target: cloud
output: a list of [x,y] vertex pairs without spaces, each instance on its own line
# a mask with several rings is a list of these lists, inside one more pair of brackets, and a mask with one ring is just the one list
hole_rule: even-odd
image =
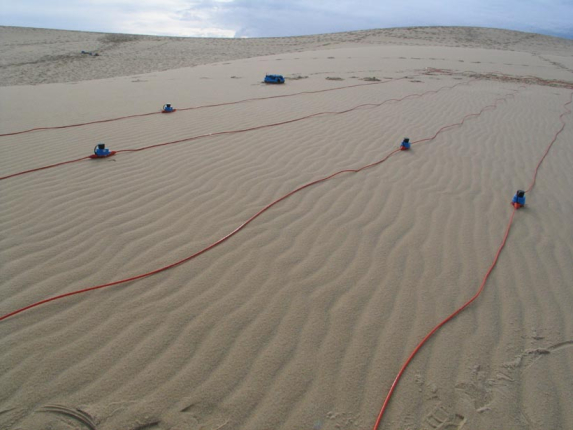
[[509,0],[502,2],[498,0],[329,0],[120,0],[17,0],[0,0],[2,13],[1,19],[2,25],[12,25],[94,31],[183,36],[234,37],[278,37],[347,31],[364,29],[411,26],[470,26],[493,27],[535,32],[573,38],[573,2],[566,0]]
[[319,0],[307,1],[295,0],[291,1],[265,0],[236,0],[222,4],[212,0],[192,1],[186,12],[204,11],[209,15],[210,20],[235,31],[237,36],[261,37],[301,35],[378,28],[413,26],[472,26],[505,28],[526,31],[538,31],[544,33],[573,37],[573,24],[569,18],[573,15],[573,3],[557,0],[509,0],[505,2],[494,0],[373,0],[353,1],[345,0],[331,1]]
[[185,0],[52,0],[22,0],[16,1],[0,0],[1,24],[8,25],[72,30],[177,36],[226,37],[234,37],[235,31],[219,26],[211,20],[210,14],[206,11],[195,13],[195,19],[182,20],[181,16],[189,7],[192,2]]

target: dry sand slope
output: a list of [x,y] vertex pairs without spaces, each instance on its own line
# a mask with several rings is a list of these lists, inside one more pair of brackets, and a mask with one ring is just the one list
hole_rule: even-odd
[[[387,392],[402,363],[425,333],[474,294],[498,247],[511,212],[509,202],[516,189],[528,186],[538,160],[558,129],[573,77],[573,42],[536,35],[480,29],[396,29],[285,39],[281,55],[255,56],[276,51],[276,39],[237,41],[189,40],[206,51],[204,65],[152,73],[107,51],[93,61],[89,71],[28,54],[17,44],[24,39],[51,40],[53,53],[82,49],[96,35],[76,33],[72,50],[69,32],[3,28],[4,73],[1,93],[0,134],[32,128],[76,123],[155,111],[165,102],[186,107],[363,84],[372,77],[388,82],[311,94],[303,94],[0,138],[0,176],[86,156],[99,140],[118,150],[286,121],[322,112],[339,112],[363,104],[372,104],[341,114],[328,114],[248,132],[211,136],[101,160],[87,160],[0,181],[1,264],[0,315],[49,297],[145,273],[187,257],[226,235],[267,204],[303,184],[343,169],[354,169],[383,158],[406,136],[418,141],[473,113],[482,113],[365,171],[342,175],[303,190],[276,205],[223,244],[189,262],[147,278],[45,304],[0,322],[0,429],[194,430],[237,429],[371,429]],[[407,369],[380,428],[406,430],[573,429],[573,317],[573,197],[573,128],[571,115],[543,164],[526,209],[518,211],[505,249],[480,299],[432,338]],[[291,78],[284,87],[260,84],[264,72],[280,72]],[[227,43],[252,43],[260,48],[229,54]],[[43,81],[17,62],[34,62],[49,84],[31,85]],[[167,69],[191,64],[173,63],[165,50]],[[494,70],[517,78],[490,79]],[[556,82],[540,86],[531,76]],[[428,73],[429,68],[448,69],[451,73]],[[67,72],[51,74],[51,66]]]
[[[483,48],[504,51],[526,52],[538,57],[551,66],[573,69],[572,55],[573,41],[537,34],[495,29],[464,27],[426,27],[379,29],[309,36],[255,39],[183,38],[50,30],[0,26],[0,85],[33,85],[41,83],[70,82],[140,74],[232,60],[293,52],[376,45],[397,46],[440,46],[470,48]],[[99,53],[98,57],[82,55],[81,51]]]

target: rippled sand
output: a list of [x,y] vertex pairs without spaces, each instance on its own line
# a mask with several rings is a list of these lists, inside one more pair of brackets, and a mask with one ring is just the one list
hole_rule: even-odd
[[[175,144],[57,167],[0,181],[0,283],[0,315],[53,296],[142,274],[184,259],[233,231],[266,205],[302,185],[344,169],[356,169],[384,158],[407,136],[413,141],[431,137],[442,127],[481,113],[360,173],[348,172],[303,190],[278,203],[224,243],[186,263],[150,277],[48,303],[0,322],[0,429],[194,430],[371,429],[399,367],[425,334],[475,293],[497,250],[512,210],[509,202],[517,189],[529,186],[536,165],[556,132],[573,84],[573,41],[510,31],[463,28],[395,29],[290,38],[233,40],[138,37],[2,27],[1,36],[0,134],[157,111],[166,103],[195,109],[71,128],[0,137],[0,177],[88,155],[98,141],[112,149],[123,150],[198,137]],[[573,414],[569,399],[573,388],[573,222],[572,118],[568,114],[565,127],[541,167],[525,209],[518,211],[506,246],[482,296],[432,338],[414,359],[398,386],[380,428],[388,430],[573,429]],[[282,73],[288,78],[285,86],[266,86],[260,82],[266,73]],[[213,134],[291,121],[297,121],[239,133]],[[100,51],[99,58],[78,54],[81,49]],[[200,106],[260,98],[226,106]]]

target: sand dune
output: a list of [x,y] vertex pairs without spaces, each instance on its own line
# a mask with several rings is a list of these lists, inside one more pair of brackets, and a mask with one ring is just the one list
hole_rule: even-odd
[[[538,34],[496,29],[465,27],[418,27],[369,30],[307,36],[254,39],[194,38],[182,38],[37,29],[0,26],[0,85],[35,85],[41,83],[74,82],[95,79],[134,75],[233,60],[297,52],[309,52],[349,47],[392,46],[396,47],[421,46],[458,47],[464,50],[487,49],[490,55],[504,56],[512,52],[525,52],[537,57],[552,70],[564,56],[569,58],[567,68],[572,71],[571,54],[573,47],[573,41]],[[98,57],[82,54],[82,51],[98,53]]]
[[[145,273],[187,257],[233,231],[264,206],[304,184],[343,169],[356,169],[385,157],[406,137],[421,141],[472,113],[480,114],[367,170],[346,173],[297,193],[274,206],[226,242],[185,264],[144,279],[48,303],[0,322],[0,428],[14,429],[370,429],[401,364],[424,335],[475,293],[497,250],[512,210],[509,202],[517,188],[527,188],[540,157],[561,125],[558,118],[570,96],[572,41],[500,30],[436,28],[398,29],[264,40],[188,40],[142,37],[112,45],[112,35],[3,27],[4,72],[2,76],[0,134],[36,127],[71,124],[157,110],[166,102],[187,107],[364,84],[369,77],[382,80],[380,84],[176,112],[60,130],[39,131],[0,138],[0,176],[88,155],[100,140],[116,151],[225,131],[243,129],[371,104],[345,113],[331,113],[258,130],[197,139],[100,160],[89,160],[2,180],[0,315],[49,297]],[[525,209],[518,210],[507,245],[481,297],[428,342],[404,374],[381,425],[381,429],[570,429],[573,425],[569,398],[572,388],[573,225],[571,115],[543,164]],[[46,60],[35,50],[49,44],[50,56],[65,56],[78,49],[100,50],[101,58]],[[264,86],[260,78],[272,70],[289,76],[285,86]],[[197,49],[204,55],[192,63],[176,60],[178,49]],[[544,79],[546,85],[533,85],[527,76]],[[26,41],[33,46],[27,54],[18,45]],[[34,60],[43,77],[29,71]]]

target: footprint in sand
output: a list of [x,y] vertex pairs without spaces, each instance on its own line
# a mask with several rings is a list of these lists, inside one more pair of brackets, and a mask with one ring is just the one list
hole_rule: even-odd
[[22,420],[17,420],[17,429],[39,429],[62,430],[74,429],[83,430],[98,430],[95,419],[87,412],[79,408],[73,408],[62,405],[54,404],[48,404],[38,409],[33,413],[29,415]]
[[318,430],[323,428],[323,425],[327,425],[328,421],[334,423],[334,428],[338,430],[362,428],[362,424],[360,420],[360,414],[356,414],[345,412],[336,413],[336,412],[331,411],[326,414],[326,418],[325,422],[317,421],[314,426],[314,429]]
[[[216,405],[208,404],[210,403],[197,402],[189,405],[180,410],[179,418],[184,418],[183,421],[196,423],[198,429],[211,430],[217,430],[230,428],[230,422]],[[196,427],[181,427],[181,430],[193,429]],[[178,425],[172,429],[175,430],[179,430]]]
[[467,420],[461,415],[451,412],[443,405],[439,404],[425,417],[422,425],[421,430],[461,430],[464,426]]
[[[495,370],[488,372],[482,371],[478,365],[473,368],[470,380],[456,385],[456,390],[462,395],[462,399],[469,403],[477,413],[482,414],[487,412],[494,415],[499,412],[499,405],[516,404],[521,401],[519,398],[521,390],[529,385],[536,388],[530,392],[527,410],[523,410],[515,418],[519,423],[519,428],[527,428],[535,423],[543,427],[543,415],[549,413],[547,403],[558,403],[551,381],[546,379],[547,370],[546,366],[558,366],[563,364],[558,361],[553,362],[548,358],[556,353],[568,352],[573,345],[573,341],[566,341],[546,347],[540,347],[528,349],[516,355],[514,359],[504,363]],[[536,341],[545,339],[534,332],[532,339]]]

